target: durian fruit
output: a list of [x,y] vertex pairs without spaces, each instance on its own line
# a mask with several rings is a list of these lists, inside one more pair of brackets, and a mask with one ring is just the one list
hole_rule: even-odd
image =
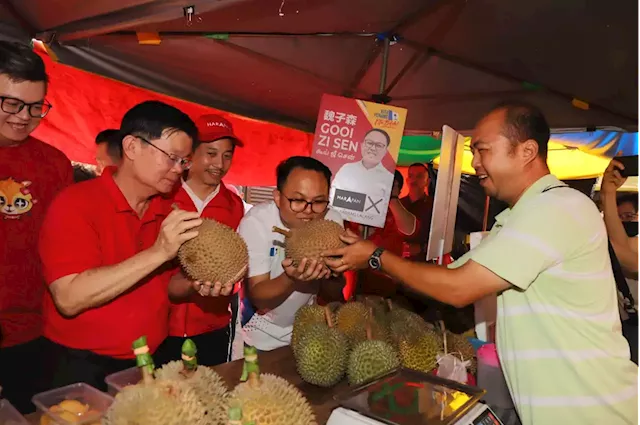
[[402,365],[406,368],[420,371],[426,373],[430,373],[437,365],[437,355],[443,351],[443,345],[441,336],[432,330],[417,334],[406,334],[398,339],[398,349]]
[[366,324],[368,319],[369,313],[366,307],[362,302],[347,302],[339,308],[336,317],[336,328],[340,331],[348,338],[352,346],[358,342],[366,339]]
[[282,378],[271,374],[261,374],[257,361],[257,350],[253,347],[245,347],[244,358],[245,362],[241,380],[246,381],[237,385],[230,395],[230,406],[241,408],[243,421],[253,422],[257,425],[317,425],[316,418],[310,405],[298,389]]
[[344,375],[347,366],[349,343],[346,336],[333,327],[333,320],[329,308],[325,306],[326,324],[318,324],[308,327],[304,335],[300,341],[296,361],[297,370],[304,381],[321,387],[330,387],[338,383]]
[[288,230],[273,227],[273,231],[285,235],[285,255],[292,260],[294,265],[298,265],[305,257],[309,260],[322,260],[321,253],[325,251],[344,247],[347,245],[339,238],[344,232],[344,228],[340,225],[333,221],[321,219],[316,219],[308,222],[299,228]]
[[142,383],[125,388],[116,395],[115,400],[105,414],[102,420],[102,425],[181,425],[186,424],[207,425],[207,412],[205,407],[200,401],[194,389],[184,381],[159,381],[149,384]]
[[317,323],[326,324],[325,311],[322,307],[316,304],[310,304],[302,307],[295,313],[291,341],[291,345],[295,358],[297,355],[297,350],[300,337],[306,333],[306,329],[310,326]]
[[198,236],[184,243],[178,251],[178,257],[182,266],[188,277],[196,281],[218,283],[225,285],[232,284],[242,279],[247,271],[248,263],[248,251],[245,241],[232,228],[210,219],[203,219],[202,224],[197,228]]
[[226,425],[227,421],[228,399],[228,389],[223,379],[211,368],[202,365],[198,366],[196,357],[197,349],[192,340],[188,339],[183,343],[182,352],[182,361],[173,361],[166,364],[161,368],[155,371],[155,376],[157,381],[183,381],[192,387],[195,391],[200,401],[205,407],[207,411],[207,425]]
[[394,305],[389,301],[389,306],[390,310],[388,314],[388,321],[391,335],[396,344],[400,343],[398,339],[404,335],[416,335],[432,330],[422,317],[415,313]]
[[371,328],[367,324],[366,329],[368,340],[358,343],[353,349],[350,355],[347,370],[347,374],[350,385],[361,385],[392,371],[400,366],[401,363],[395,348],[390,344],[384,341],[371,339]]
[[469,360],[470,364],[468,368],[469,372],[475,374],[477,370],[477,365],[476,352],[473,346],[466,336],[456,334],[446,331],[447,347],[448,352],[458,357],[464,361]]

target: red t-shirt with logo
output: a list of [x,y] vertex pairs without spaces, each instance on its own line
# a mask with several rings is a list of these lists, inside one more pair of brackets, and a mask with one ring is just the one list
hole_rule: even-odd
[[33,138],[29,138],[18,146],[0,147],[0,347],[7,347],[27,342],[41,336],[42,328],[41,306],[45,287],[37,250],[39,231],[47,210],[55,195],[65,187],[73,184],[73,171],[70,162],[62,152],[51,146]]
[[[168,200],[155,196],[141,219],[133,210],[113,179],[114,167],[107,167],[99,178],[72,185],[58,195],[49,209],[41,231],[39,247],[45,281],[49,284],[63,277],[93,269],[119,264],[153,245],[159,233],[161,224],[171,210]],[[170,263],[165,263],[122,294],[103,305],[89,309],[71,318],[62,316],[57,309],[48,290],[45,294],[43,306],[44,336],[57,343],[70,348],[91,351],[101,355],[125,359],[135,358],[131,346],[132,342],[145,334],[152,354],[168,335],[168,316],[169,310],[168,287],[171,269]]]
[[[169,335],[178,337],[193,336],[223,328],[229,326],[231,315],[229,308],[231,296],[205,297],[195,294],[188,299],[171,305],[169,328]],[[234,194],[221,182],[219,191],[202,210],[201,217],[212,219],[236,230],[244,214],[244,206],[240,197]],[[173,200],[181,209],[189,211],[197,211],[193,201],[183,187],[180,187]]]

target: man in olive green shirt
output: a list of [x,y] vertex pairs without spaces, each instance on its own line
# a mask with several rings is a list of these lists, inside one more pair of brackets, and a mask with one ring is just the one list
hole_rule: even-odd
[[487,194],[508,203],[509,208],[499,215],[490,234],[478,247],[461,258],[449,268],[408,262],[351,235],[343,237],[350,246],[324,254],[342,256],[338,260],[325,259],[326,263],[336,271],[371,266],[382,270],[412,288],[443,302],[462,307],[493,293],[499,293],[498,302],[497,345],[506,380],[523,425],[568,425],[596,424],[619,425],[637,423],[637,368],[629,359],[629,348],[621,332],[615,285],[608,253],[607,234],[595,205],[587,198],[550,175],[546,162],[549,128],[542,113],[534,107],[524,104],[505,104],[495,109],[479,122],[472,141],[473,165]]

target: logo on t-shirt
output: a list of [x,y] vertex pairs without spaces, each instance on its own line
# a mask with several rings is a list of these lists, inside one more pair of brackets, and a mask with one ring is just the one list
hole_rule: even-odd
[[31,181],[17,181],[10,177],[0,181],[0,212],[4,215],[4,219],[20,219],[22,215],[29,212],[37,202],[33,197],[28,187],[31,185]]

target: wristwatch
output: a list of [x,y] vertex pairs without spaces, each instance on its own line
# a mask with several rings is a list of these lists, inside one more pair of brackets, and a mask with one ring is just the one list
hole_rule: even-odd
[[378,247],[373,253],[369,259],[369,266],[374,270],[380,270],[381,266],[381,262],[380,257],[384,251],[384,248],[383,248]]

